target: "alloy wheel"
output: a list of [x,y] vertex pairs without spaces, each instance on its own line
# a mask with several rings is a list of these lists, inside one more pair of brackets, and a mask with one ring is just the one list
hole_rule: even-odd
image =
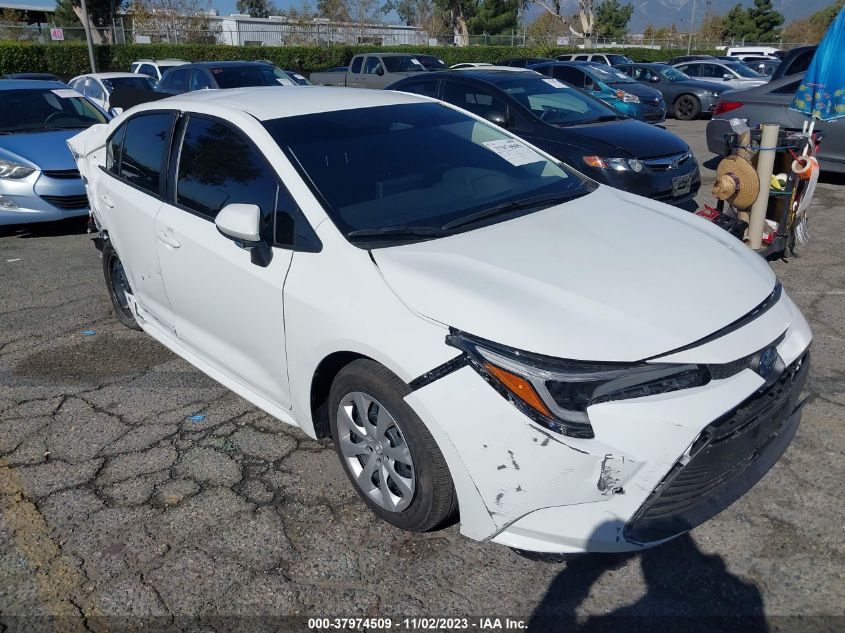
[[411,504],[416,488],[416,474],[410,451],[404,436],[392,414],[374,398],[363,392],[356,391],[349,393],[342,398],[337,409],[337,428],[340,451],[360,490],[374,503],[390,512],[402,512]]

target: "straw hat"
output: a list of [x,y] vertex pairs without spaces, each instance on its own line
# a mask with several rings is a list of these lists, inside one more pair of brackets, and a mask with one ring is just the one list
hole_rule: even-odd
[[751,206],[757,197],[760,190],[759,178],[753,166],[744,158],[734,155],[722,159],[717,168],[716,177],[711,193],[717,198],[728,202],[738,209],[745,209]]

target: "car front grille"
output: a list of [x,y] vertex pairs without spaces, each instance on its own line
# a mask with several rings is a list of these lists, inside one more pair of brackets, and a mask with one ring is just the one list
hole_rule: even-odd
[[50,204],[61,209],[79,209],[88,208],[89,204],[87,196],[83,194],[84,195],[68,196],[42,195],[41,197]]
[[689,150],[685,152],[679,153],[667,156],[647,159],[642,159],[642,162],[653,171],[666,171],[680,168],[693,158],[692,154]]
[[809,351],[791,364],[771,386],[763,388],[730,412],[707,426],[654,490],[626,526],[624,531],[625,539],[635,543],[648,543],[668,538],[689,530],[711,518],[738,499],[763,477],[787,448],[797,430],[801,416],[793,415],[800,407],[798,400],[807,378],[810,362]]
[[78,169],[69,169],[65,170],[47,170],[43,171],[43,174],[48,177],[59,179],[76,179],[80,178],[80,174]]

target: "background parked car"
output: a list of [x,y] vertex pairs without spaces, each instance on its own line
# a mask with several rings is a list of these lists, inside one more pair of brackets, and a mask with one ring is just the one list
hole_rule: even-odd
[[556,61],[550,58],[528,57],[522,57],[520,58],[513,58],[498,62],[496,65],[503,66],[509,66],[523,68],[527,68],[533,65],[543,63]]
[[685,62],[691,61],[706,60],[710,60],[717,59],[716,57],[709,55],[685,55],[683,56],[677,56],[669,59],[665,62],[669,65],[674,65]]
[[89,212],[86,192],[73,158],[66,144],[67,140],[92,125],[109,121],[108,115],[83,96],[62,83],[30,80],[0,80],[0,225],[51,221],[80,216],[87,216]]
[[148,59],[143,59],[132,63],[129,70],[134,73],[144,74],[158,81],[161,80],[165,72],[171,68],[189,63],[185,60],[173,59],[156,60]]
[[406,76],[421,72],[427,72],[426,68],[414,55],[401,53],[371,53],[354,56],[346,73],[339,73],[330,71],[311,73],[310,80],[316,85],[339,86],[380,89]]
[[803,46],[792,49],[782,58],[782,62],[773,73],[772,80],[774,80],[804,72],[808,69],[818,47],[814,45],[812,46]]
[[693,61],[673,65],[691,78],[717,82],[721,81],[724,85],[734,89],[745,89],[765,84],[767,79],[741,63],[737,62],[722,62],[714,59],[713,61]]
[[774,58],[767,58],[748,56],[741,62],[764,77],[771,77],[775,71],[781,64],[781,60]]
[[591,54],[571,54],[561,55],[557,57],[557,61],[589,61],[601,64],[614,66],[620,64],[631,63],[634,61],[626,56],[621,54],[609,53],[595,53]]
[[666,119],[666,106],[661,93],[653,88],[641,84],[625,74],[611,67],[591,62],[554,62],[549,64],[534,65],[531,69],[569,84],[603,101],[623,114],[650,123],[660,123]]
[[645,63],[641,64],[626,64],[615,67],[634,79],[657,90],[662,94],[668,110],[679,120],[692,120],[703,114],[711,113],[721,93],[725,91],[725,87],[719,84],[692,79],[673,66],[655,63]]
[[493,64],[484,62],[473,62],[469,63],[461,63],[455,64],[449,67],[449,68],[454,70],[468,68],[473,68],[488,67],[493,66]]
[[445,70],[449,68],[447,64],[441,59],[433,55],[413,55],[426,69],[430,71]]
[[699,170],[687,144],[671,132],[621,115],[603,102],[560,82],[537,74],[482,68],[430,74],[401,80],[388,88],[429,96],[456,105],[506,128],[598,181],[641,195],[678,205],[686,204],[696,193],[700,185]]
[[81,75],[72,79],[68,83],[70,87],[76,90],[93,101],[107,112],[111,108],[110,97],[113,91],[119,88],[129,88],[133,90],[154,92],[158,87],[158,82],[150,77],[134,73],[119,72],[101,73]]
[[301,74],[296,71],[287,69],[283,69],[281,72],[285,73],[291,81],[297,85],[312,85],[312,82],[305,77]]
[[[707,125],[706,133],[708,150],[718,154],[723,153],[725,148],[724,136],[731,131],[729,120],[733,118],[746,119],[752,128],[762,123],[779,123],[782,128],[801,129],[808,116],[789,107],[805,75],[801,73],[769,82],[762,86],[742,91],[734,91],[724,94],[715,108],[713,118]],[[841,122],[825,122],[817,124],[816,129],[824,134],[818,156],[822,171],[845,173],[845,125]]]
[[166,72],[161,82],[160,89],[163,93],[176,94],[205,89],[224,89],[260,86],[277,86],[282,85],[293,86],[298,85],[282,71],[274,66],[262,61],[226,61],[222,62],[201,62],[181,65]]
[[31,73],[15,73],[4,75],[2,79],[32,80],[45,81],[60,81],[59,77],[51,73],[41,73],[33,72]]

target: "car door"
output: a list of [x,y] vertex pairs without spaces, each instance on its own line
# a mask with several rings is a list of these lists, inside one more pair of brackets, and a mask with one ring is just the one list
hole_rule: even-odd
[[250,253],[219,232],[213,220],[224,205],[235,203],[254,204],[260,207],[264,221],[265,239],[272,241],[277,201],[285,209],[294,204],[278,181],[276,174],[253,143],[230,123],[202,115],[191,114],[183,118],[184,134],[177,160],[174,153],[170,198],[164,203],[157,219],[158,253],[167,292],[173,303],[176,336],[192,350],[239,381],[278,405],[289,409],[290,403],[285,352],[283,286],[292,257],[292,251],[273,246],[271,260],[266,267],[252,263]]
[[368,88],[381,88],[388,84],[388,80],[385,68],[381,58],[374,55],[369,55],[365,58],[362,76],[361,87]]
[[347,73],[347,86],[352,87],[363,87],[364,76],[363,72],[364,68],[364,62],[365,56],[360,55],[353,58]]
[[187,68],[176,68],[166,74],[161,83],[163,91],[173,94],[180,94],[189,91],[189,82],[191,69]]
[[700,64],[695,63],[691,63],[678,66],[677,67],[680,71],[691,77],[696,78],[701,78],[701,73]]
[[190,85],[189,91],[209,89],[213,87],[205,70],[200,68],[196,68],[191,72]]
[[108,101],[106,92],[104,88],[97,79],[90,77],[86,79],[85,86],[85,92],[83,93],[103,109],[108,110]]
[[132,117],[115,131],[107,142],[105,173],[94,179],[93,192],[97,205],[103,212],[109,237],[121,258],[134,295],[146,318],[151,317],[170,330],[174,327],[173,313],[163,282],[159,265],[156,242],[156,217],[160,209],[173,124],[177,113],[173,111],[164,110],[142,113]]

